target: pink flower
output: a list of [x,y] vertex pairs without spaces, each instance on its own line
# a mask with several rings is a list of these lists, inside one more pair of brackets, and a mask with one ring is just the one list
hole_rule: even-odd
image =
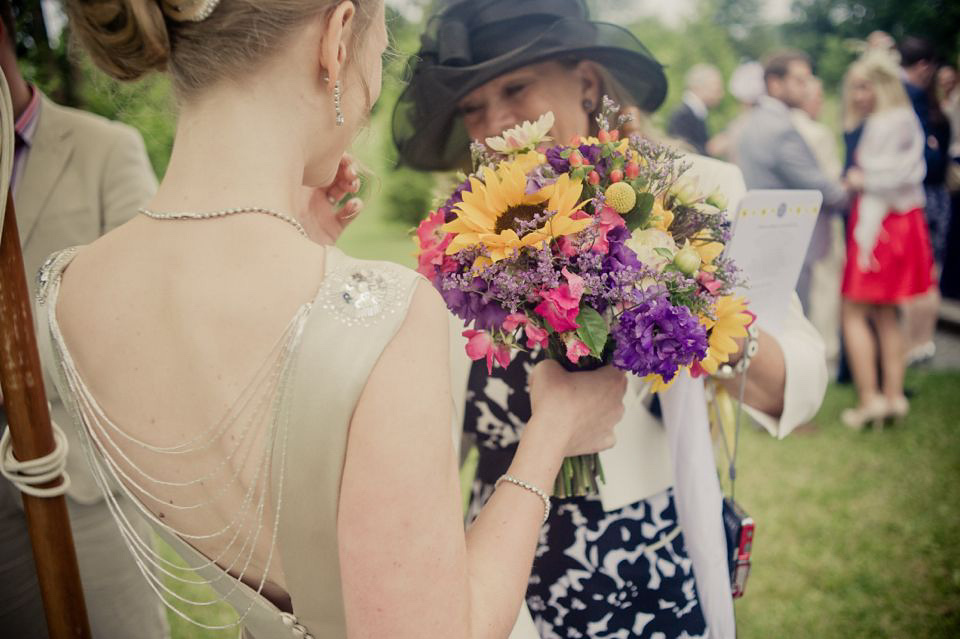
[[437,273],[435,267],[439,266],[444,267],[446,259],[445,251],[453,238],[453,234],[442,232],[441,227],[445,224],[444,213],[438,210],[432,213],[419,224],[417,231],[417,242],[419,247],[417,271],[429,279],[433,279]]
[[609,243],[607,237],[608,233],[613,229],[626,226],[623,216],[618,213],[609,206],[604,206],[599,214],[595,218],[598,235],[592,246],[592,250],[602,255],[606,255],[609,251]]
[[556,239],[557,246],[561,254],[567,257],[575,257],[580,251],[577,241],[574,236],[563,236]]
[[537,345],[539,345],[543,348],[547,348],[549,340],[548,336],[549,334],[547,330],[528,322],[525,327],[525,332],[528,339],[527,344],[527,348],[533,348]]
[[712,295],[716,295],[723,286],[723,283],[715,278],[712,273],[700,270],[697,275],[696,280]]
[[584,280],[580,276],[570,273],[565,267],[562,272],[568,282],[552,290],[543,290],[539,292],[543,300],[534,310],[543,317],[556,332],[574,331],[580,327],[575,321],[579,313],[579,306],[584,288]]
[[584,279],[580,276],[572,273],[565,267],[561,272],[567,280],[570,288],[571,293],[577,300],[578,304],[583,294],[585,286]]
[[578,364],[581,357],[590,355],[591,351],[584,342],[576,338],[571,337],[566,342],[567,356],[570,362],[574,364]]
[[523,313],[514,313],[507,316],[503,323],[503,331],[512,332],[519,326],[527,324],[528,318]]
[[506,345],[495,344],[491,335],[487,332],[468,329],[463,332],[462,336],[467,338],[466,353],[474,361],[486,359],[488,370],[488,374],[492,373],[494,359],[502,367],[506,368],[510,362],[510,351]]

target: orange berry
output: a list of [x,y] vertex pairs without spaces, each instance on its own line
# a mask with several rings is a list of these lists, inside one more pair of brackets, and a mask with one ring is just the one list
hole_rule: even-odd
[[611,138],[609,132],[605,130],[600,130],[597,137],[600,143],[606,143],[610,142]]
[[588,180],[590,184],[594,185],[598,185],[600,181],[600,177],[598,173],[594,170],[588,174]]
[[619,169],[615,169],[610,172],[609,176],[612,183],[617,183],[623,181],[623,172]]
[[627,178],[632,179],[638,177],[639,173],[639,165],[635,162],[631,161],[626,164],[625,171]]

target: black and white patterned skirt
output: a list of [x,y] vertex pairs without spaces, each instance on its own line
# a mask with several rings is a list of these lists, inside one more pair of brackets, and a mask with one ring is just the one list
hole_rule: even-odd
[[[615,511],[605,512],[598,496],[553,500],[553,510],[541,533],[527,593],[527,604],[542,639],[701,639],[706,636],[706,625],[698,598],[692,566],[678,525],[672,488]],[[522,353],[505,369],[498,369],[489,377],[482,362],[471,371],[464,431],[475,439],[480,452],[477,476],[473,484],[468,520],[473,521],[492,493],[495,480],[507,470],[514,455],[522,426],[530,417],[529,398],[524,384],[533,361]]]

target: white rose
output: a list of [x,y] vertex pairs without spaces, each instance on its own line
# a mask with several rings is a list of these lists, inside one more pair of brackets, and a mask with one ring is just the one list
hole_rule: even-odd
[[[677,251],[677,246],[670,234],[657,229],[638,230],[633,232],[632,237],[625,242],[626,246],[635,252],[642,264],[660,271],[671,262]],[[669,252],[670,257],[661,254],[657,249],[665,250]]]

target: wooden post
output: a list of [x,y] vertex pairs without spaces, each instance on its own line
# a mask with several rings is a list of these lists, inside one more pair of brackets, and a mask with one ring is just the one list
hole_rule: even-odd
[[[55,445],[44,388],[32,314],[12,196],[8,193],[0,240],[0,378],[14,457],[21,461],[39,458],[53,452]],[[91,638],[65,497],[40,498],[22,494],[50,639],[87,639]],[[59,478],[41,487],[57,486],[63,481]]]

